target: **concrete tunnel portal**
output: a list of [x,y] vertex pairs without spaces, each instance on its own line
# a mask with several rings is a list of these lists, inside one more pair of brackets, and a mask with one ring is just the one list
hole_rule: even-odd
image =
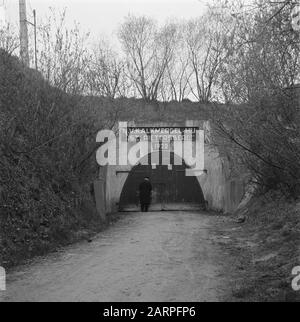
[[[209,121],[192,120],[184,122],[170,123],[163,122],[151,123],[140,123],[132,122],[126,123],[126,133],[118,132],[117,143],[117,150],[121,141],[126,142],[132,147],[137,141],[129,142],[130,131],[141,130],[146,131],[166,129],[182,131],[186,129],[203,129],[205,139],[204,146],[204,167],[201,174],[193,176],[187,176],[185,172],[188,168],[184,153],[179,156],[170,147],[162,148],[163,142],[159,141],[155,149],[144,154],[144,159],[156,154],[159,161],[155,162],[150,162],[146,165],[141,161],[131,165],[108,165],[100,168],[98,178],[94,184],[95,197],[98,212],[104,219],[107,214],[119,211],[135,211],[139,210],[138,185],[145,176],[149,177],[153,186],[152,206],[149,211],[176,210],[197,210],[205,208],[226,213],[232,213],[237,209],[245,193],[245,180],[243,176],[232,176],[230,161],[221,155],[218,150],[211,141],[212,131]],[[170,162],[161,162],[162,151],[167,151],[170,156]],[[193,150],[198,144],[193,140]],[[179,158],[183,162],[178,162]]]

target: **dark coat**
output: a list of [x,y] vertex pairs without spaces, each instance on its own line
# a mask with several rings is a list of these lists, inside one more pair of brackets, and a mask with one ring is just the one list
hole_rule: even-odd
[[143,204],[150,204],[151,200],[151,198],[152,186],[150,182],[146,180],[144,180],[139,186],[139,194],[140,202]]

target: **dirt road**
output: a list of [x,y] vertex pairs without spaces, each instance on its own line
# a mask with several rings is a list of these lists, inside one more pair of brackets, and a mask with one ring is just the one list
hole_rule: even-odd
[[135,213],[127,214],[107,230],[95,237],[91,243],[85,242],[70,246],[57,253],[37,259],[30,264],[21,266],[7,276],[7,291],[0,293],[0,300],[5,301],[217,301],[222,299],[226,292],[226,265],[227,257],[217,241],[221,238],[225,238],[216,227],[222,227],[226,217],[212,216],[195,212],[157,212],[148,214]]

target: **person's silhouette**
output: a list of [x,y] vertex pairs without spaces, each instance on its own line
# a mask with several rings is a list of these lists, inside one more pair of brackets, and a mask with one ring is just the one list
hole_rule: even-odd
[[152,185],[151,185],[149,177],[145,177],[143,181],[139,186],[139,194],[141,209],[142,212],[148,212],[151,201],[151,199]]

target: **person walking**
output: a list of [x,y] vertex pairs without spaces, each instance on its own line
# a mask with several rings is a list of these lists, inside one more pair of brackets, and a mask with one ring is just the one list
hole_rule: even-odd
[[139,194],[141,209],[142,212],[148,212],[151,201],[152,185],[151,185],[149,177],[145,177],[143,181],[139,186]]

